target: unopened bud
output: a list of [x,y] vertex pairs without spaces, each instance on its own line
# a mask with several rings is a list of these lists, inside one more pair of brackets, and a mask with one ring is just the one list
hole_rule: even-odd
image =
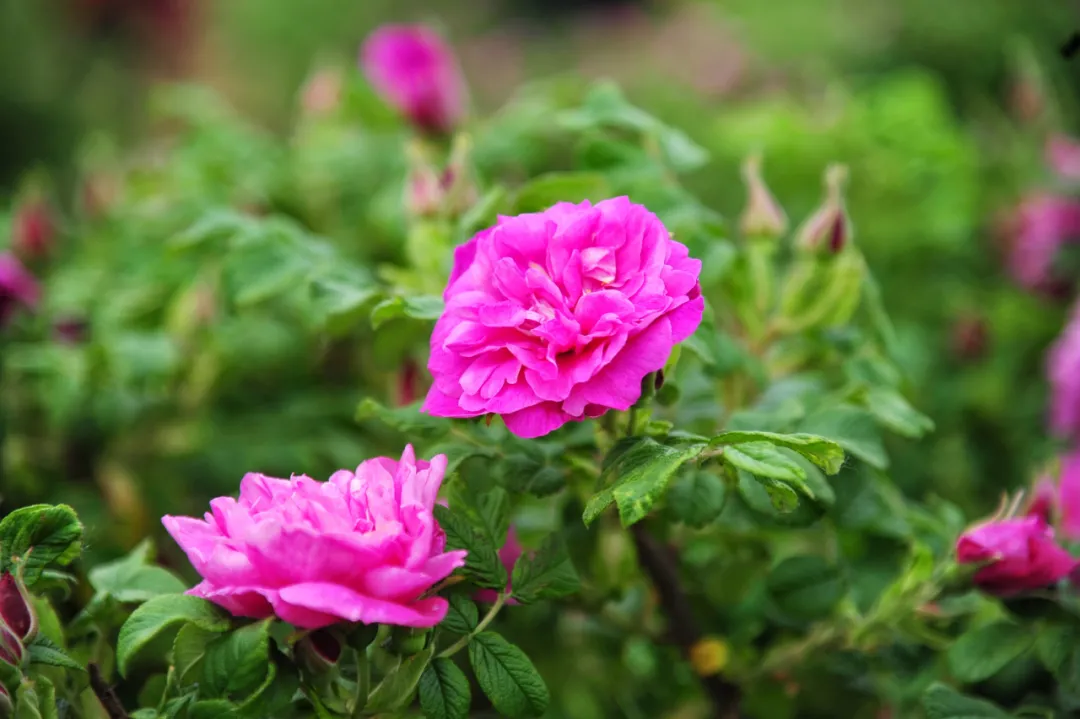
[[441,187],[445,195],[445,208],[451,216],[460,216],[477,202],[478,194],[470,160],[472,145],[470,138],[464,134],[459,134],[454,139],[448,164],[441,177]]
[[788,225],[786,215],[769,190],[761,175],[761,157],[753,154],[744,161],[742,171],[748,194],[747,204],[740,218],[740,228],[744,237],[751,238],[757,237],[769,239],[778,238],[786,232]]
[[15,213],[13,228],[13,249],[24,258],[39,258],[47,255],[55,243],[56,227],[51,206],[42,194],[36,193],[19,205]]
[[55,340],[63,344],[74,345],[78,345],[85,342],[88,336],[89,325],[86,320],[78,318],[64,318],[55,322],[53,328],[53,333]]
[[21,666],[24,655],[24,646],[15,633],[5,626],[0,625],[0,666],[17,667]]
[[298,642],[296,646],[296,653],[305,667],[314,674],[320,674],[332,670],[339,662],[343,648],[341,639],[331,631],[324,629],[319,629],[311,632]]
[[813,252],[826,251],[836,255],[850,242],[852,231],[851,223],[846,211],[843,195],[843,187],[847,178],[847,168],[841,165],[832,165],[826,170],[825,177],[826,196],[823,205],[801,225],[796,236],[796,246],[801,250]]
[[986,321],[978,316],[967,316],[957,320],[952,329],[952,347],[954,356],[961,361],[973,361],[982,358],[985,354],[989,341],[989,331]]
[[121,195],[120,181],[112,172],[96,171],[88,174],[82,181],[80,192],[80,201],[83,213],[89,218],[96,219],[107,215],[117,203]]
[[16,576],[6,572],[0,575],[0,625],[7,627],[24,643],[30,641],[37,635],[38,625],[36,614],[29,599],[29,595],[22,583]]
[[334,68],[325,68],[315,72],[309,79],[302,90],[302,108],[305,113],[314,116],[320,116],[328,114],[338,107],[341,99],[343,80],[341,70]]
[[442,207],[445,196],[443,185],[438,172],[429,162],[418,145],[414,144],[409,147],[409,160],[410,170],[406,181],[405,196],[406,211],[411,218],[428,218],[438,215]]

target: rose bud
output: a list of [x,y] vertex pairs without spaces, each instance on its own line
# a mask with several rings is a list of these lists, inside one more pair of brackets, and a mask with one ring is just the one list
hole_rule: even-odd
[[1077,561],[1055,542],[1052,529],[1039,516],[1029,516],[988,521],[971,528],[959,538],[956,549],[958,561],[962,564],[985,564],[974,574],[974,583],[986,592],[1001,596],[1010,596],[1029,591],[1045,588],[1068,576],[1077,565]]

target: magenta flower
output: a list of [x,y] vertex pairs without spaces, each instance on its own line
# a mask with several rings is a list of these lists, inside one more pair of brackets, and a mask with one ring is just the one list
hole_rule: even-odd
[[1047,360],[1047,373],[1051,391],[1049,424],[1053,432],[1061,436],[1077,436],[1080,432],[1080,303],[1074,307],[1069,321],[1050,349]]
[[1049,586],[1068,576],[1077,565],[1077,561],[1055,542],[1052,530],[1040,516],[1028,516],[985,522],[970,529],[959,538],[956,549],[958,562],[986,564],[974,574],[974,583],[987,592],[1001,596],[1008,596]]
[[365,461],[355,471],[339,470],[323,483],[302,475],[280,480],[253,473],[243,477],[238,500],[226,496],[213,500],[205,519],[165,516],[162,523],[186,553],[204,581],[188,592],[222,606],[236,616],[260,618],[273,615],[302,628],[315,629],[340,622],[378,623],[414,627],[432,627],[445,617],[448,602],[440,597],[419,597],[464,564],[465,551],[445,552],[445,538],[432,512],[447,464],[446,455],[438,455],[429,462],[416,460],[411,446],[406,447],[399,462],[385,457]]
[[12,254],[3,252],[0,256],[0,327],[7,323],[20,305],[29,308],[35,307],[40,297],[40,289],[36,280]]
[[1024,200],[1016,212],[1014,233],[1009,261],[1010,270],[1017,282],[1030,289],[1045,290],[1054,284],[1053,263],[1060,248],[1067,242],[1080,237],[1080,203],[1065,197],[1049,195],[1035,195]]
[[424,26],[386,25],[375,31],[364,44],[361,50],[360,63],[370,82],[385,99],[419,128],[428,132],[445,133],[453,129],[464,113],[465,85],[457,62],[452,51],[435,31]]
[[[498,557],[506,570],[509,578],[518,559],[523,554],[523,547],[519,544],[515,530],[512,526],[508,530],[506,540],[498,552]],[[481,589],[474,594],[474,600],[491,603],[496,601],[498,594],[494,589]],[[506,591],[511,590],[511,581],[507,580]],[[517,604],[516,600],[510,599],[506,604]]]
[[498,413],[512,432],[524,438],[541,437],[568,422],[601,415],[608,410],[627,410],[639,399],[644,376],[663,368],[674,345],[690,336],[701,322],[704,304],[698,283],[701,261],[689,257],[687,247],[673,240],[655,214],[621,196],[594,205],[559,203],[545,212],[503,218],[455,250],[453,269],[444,296],[446,308],[433,329],[429,367],[435,381],[421,410],[442,417],[469,417]]
[[1062,459],[1058,487],[1057,506],[1059,521],[1059,527],[1063,535],[1069,540],[1080,540],[1080,450],[1075,450]]
[[1080,180],[1080,144],[1074,139],[1062,134],[1057,134],[1052,136],[1047,140],[1045,148],[1046,161],[1060,178],[1073,181]]

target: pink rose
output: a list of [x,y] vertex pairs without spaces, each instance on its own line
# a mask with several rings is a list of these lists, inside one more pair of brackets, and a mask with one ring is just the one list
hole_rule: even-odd
[[447,417],[474,417],[492,413],[501,415],[510,431],[526,439],[542,436],[569,422],[600,416],[609,409],[627,410],[639,399],[643,377],[664,367],[674,345],[690,336],[701,322],[704,304],[698,283],[701,261],[689,257],[687,247],[673,240],[656,215],[622,197],[593,204],[559,203],[545,212],[503,218],[455,250],[453,269],[444,296],[446,307],[432,332],[429,365],[434,381],[422,409],[429,414]]
[[460,121],[464,111],[465,86],[458,64],[451,50],[434,30],[423,26],[385,25],[374,32],[362,46],[360,63],[369,80],[379,93],[419,128],[429,132],[447,133]]
[[1061,436],[1077,436],[1080,432],[1080,303],[1073,310],[1070,320],[1049,351],[1047,362],[1047,373],[1051,391],[1049,424],[1053,432]]
[[1080,540],[1080,450],[1075,450],[1061,459],[1060,475],[1056,488],[1051,481],[1050,486],[1053,493],[1051,497],[1061,532],[1069,540]]
[[1016,212],[1009,262],[1010,271],[1018,283],[1033,290],[1048,290],[1054,284],[1053,263],[1060,247],[1069,241],[1080,237],[1080,203],[1068,198],[1050,195],[1035,195],[1024,200]]
[[1080,179],[1080,143],[1065,135],[1057,134],[1050,137],[1046,142],[1045,151],[1047,163],[1061,179],[1076,181]]
[[40,299],[40,289],[36,280],[12,254],[3,252],[0,256],[0,326],[4,325],[13,315],[19,305],[32,309]]
[[974,583],[989,593],[1006,596],[1047,587],[1068,576],[1078,562],[1055,542],[1052,529],[1037,515],[985,522],[970,529],[959,538],[956,549],[958,562],[986,564],[974,574]]
[[[508,530],[505,542],[498,552],[498,557],[505,568],[509,577],[519,557],[523,554],[523,549],[519,543],[514,529],[512,525]],[[477,601],[490,603],[496,601],[498,594],[494,589],[483,589],[476,592],[473,598]],[[507,592],[512,588],[509,578],[506,587]],[[506,604],[517,604],[516,600],[511,599]]]
[[339,622],[377,623],[415,627],[432,627],[444,618],[449,604],[441,597],[418,598],[464,563],[465,551],[445,552],[445,537],[433,517],[433,505],[447,465],[446,456],[438,455],[429,462],[416,460],[411,446],[406,447],[399,462],[385,457],[364,461],[355,472],[340,469],[325,483],[300,475],[284,481],[252,473],[242,479],[239,500],[224,496],[213,500],[204,520],[167,516],[162,521],[204,580],[188,593],[210,600],[237,616],[260,618],[274,615],[301,628],[315,629]]

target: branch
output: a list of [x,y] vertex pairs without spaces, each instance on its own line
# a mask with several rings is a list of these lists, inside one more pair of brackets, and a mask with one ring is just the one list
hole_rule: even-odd
[[[667,616],[670,634],[686,658],[690,659],[691,651],[704,637],[696,621],[690,601],[681,583],[678,570],[678,556],[670,549],[663,546],[648,532],[643,523],[637,523],[631,529],[638,555],[639,562],[652,581],[659,596],[661,606]],[[707,676],[698,676],[704,690],[712,702],[717,719],[740,719],[740,688],[717,673]]]
[[91,688],[110,719],[130,719],[122,704],[113,689],[104,679],[97,665],[91,662],[88,667]]

